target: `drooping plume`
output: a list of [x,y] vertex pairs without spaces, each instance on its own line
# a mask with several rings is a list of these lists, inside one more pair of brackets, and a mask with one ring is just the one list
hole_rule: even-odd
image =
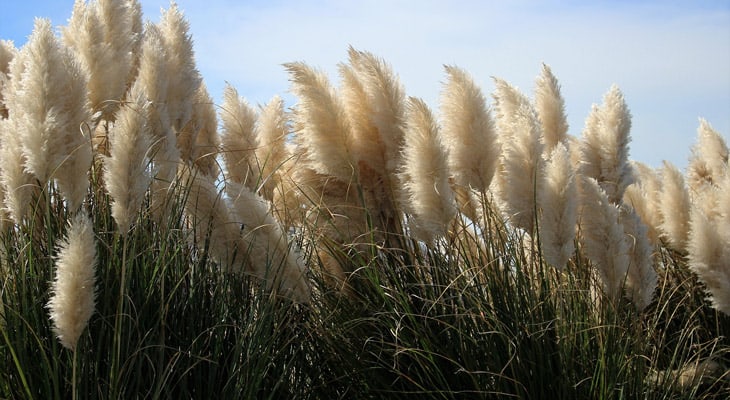
[[243,226],[237,250],[246,256],[246,272],[266,281],[268,289],[273,289],[277,293],[296,301],[305,303],[310,301],[310,290],[306,280],[304,268],[299,262],[296,255],[288,245],[286,234],[278,222],[272,215],[267,201],[244,186],[231,182],[226,189],[231,199],[232,213],[235,217],[235,221]]
[[619,204],[623,196],[624,190],[633,180],[631,167],[628,159],[631,122],[631,116],[622,94],[617,86],[613,85],[603,99],[603,103],[600,107],[594,105],[591,113],[587,118],[581,145],[582,163],[579,171],[582,175],[596,179],[613,204]]
[[548,65],[543,63],[541,73],[536,82],[535,99],[535,106],[542,126],[543,142],[546,147],[546,151],[550,151],[561,142],[567,146],[566,138],[568,129],[568,125],[565,110],[564,101],[562,97],[559,84]]
[[64,347],[75,351],[79,339],[95,309],[95,273],[97,261],[96,246],[92,222],[82,209],[71,221],[65,238],[59,246],[59,252],[55,263],[56,267],[55,277],[51,287],[52,294],[47,305],[53,325],[53,330]]
[[449,172],[447,154],[441,140],[437,124],[429,108],[422,100],[415,98],[410,98],[405,136],[405,142],[403,154],[403,167],[401,176],[403,188],[403,202],[405,210],[412,214],[414,219],[413,233],[415,237],[425,241],[430,241],[446,234],[449,225],[456,214],[454,194],[448,182]]

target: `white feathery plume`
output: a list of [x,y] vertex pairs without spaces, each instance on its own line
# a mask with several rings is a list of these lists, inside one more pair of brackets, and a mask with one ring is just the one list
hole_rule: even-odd
[[653,267],[653,247],[648,237],[647,228],[633,208],[623,204],[620,208],[619,213],[620,219],[629,248],[629,264],[626,279],[626,283],[627,295],[640,312],[647,307],[651,301],[657,285],[657,275]]
[[376,231],[388,232],[397,235],[403,227],[399,222],[401,213],[398,201],[398,167],[401,163],[401,152],[404,140],[405,110],[405,97],[404,90],[392,68],[382,59],[368,52],[358,51],[351,47],[348,49],[349,65],[340,64],[340,73],[342,80],[341,92],[352,131],[352,153],[358,169],[358,188],[362,198],[359,203],[366,207]]
[[150,133],[153,139],[151,151],[154,166],[155,178],[152,183],[151,202],[150,208],[158,221],[162,221],[169,189],[176,178],[179,165],[181,161],[180,152],[177,145],[176,134],[171,125],[171,118],[168,112],[168,98],[170,97],[171,75],[174,71],[169,66],[171,57],[168,53],[167,45],[158,26],[148,23],[145,27],[144,37],[141,47],[138,76],[131,90],[134,94],[138,91],[144,92],[150,104],[146,107],[147,113],[146,118]]
[[109,0],[99,0],[88,4],[83,0],[76,0],[69,25],[62,30],[64,42],[77,54],[89,77],[87,86],[90,104],[93,111],[102,113],[102,119],[112,120],[131,79],[135,44],[141,38],[132,30],[134,22],[133,6],[129,1]]
[[412,214],[414,219],[414,236],[425,241],[431,241],[437,237],[445,235],[449,225],[456,214],[456,210],[454,194],[448,182],[449,173],[447,156],[445,148],[442,144],[437,124],[429,108],[422,100],[410,97],[403,153],[403,168],[401,173],[403,202],[405,210]]
[[86,76],[72,54],[54,35],[49,20],[37,19],[34,30],[22,51],[27,53],[24,70],[20,80],[13,108],[15,123],[26,162],[25,167],[42,183],[48,182],[50,178],[55,178],[61,191],[68,202],[69,208],[75,210],[82,202],[89,184],[86,176],[92,160],[90,138],[82,132],[82,127],[90,118],[86,94]]
[[[515,98],[521,103],[515,108],[510,107],[514,114],[502,114],[501,121],[500,141],[502,148],[502,155],[500,159],[500,167],[496,179],[496,191],[499,200],[498,204],[512,225],[532,234],[535,225],[537,195],[541,190],[542,180],[539,176],[539,171],[543,170],[543,146],[540,140],[541,130],[536,113],[528,99],[524,95],[520,95]],[[496,97],[501,104],[505,104],[504,99],[499,98],[499,92]]]
[[634,171],[635,181],[626,188],[623,199],[624,204],[631,206],[637,213],[646,226],[648,238],[653,245],[658,245],[659,229],[662,220],[659,202],[659,193],[661,186],[661,181],[654,169],[642,163],[638,162],[632,161],[632,166]]
[[543,142],[546,147],[546,151],[550,151],[560,143],[565,143],[567,135],[568,127],[567,119],[565,113],[565,107],[558,81],[552,72],[549,66],[543,63],[541,73],[536,82],[535,99],[535,105],[539,119],[542,125]]
[[622,286],[628,270],[630,259],[629,253],[630,247],[619,219],[619,210],[609,199],[605,192],[594,178],[581,176],[579,188],[581,195],[579,212],[580,240],[583,251],[593,264],[600,276],[606,293],[613,299],[617,299],[621,292]]
[[195,64],[192,38],[189,32],[189,24],[175,2],[172,1],[169,8],[164,11],[158,26],[162,37],[167,59],[167,67],[165,72],[169,81],[166,98],[167,110],[174,132],[180,132],[182,128],[191,118],[193,110],[193,100],[202,80]]
[[122,105],[117,114],[116,121],[109,134],[110,156],[104,159],[104,182],[112,201],[111,205],[112,215],[116,222],[122,235],[126,235],[137,216],[144,200],[145,194],[152,182],[150,167],[151,159],[150,151],[152,140],[146,120],[148,104],[145,100],[142,93],[136,91],[131,93],[131,98],[129,102]]
[[[690,232],[688,244],[688,258],[690,267],[707,287],[711,295],[711,300],[714,307],[725,314],[730,316],[730,216],[727,212],[727,205],[724,213],[715,215],[715,219],[705,213],[702,206],[693,206],[690,215]],[[726,201],[730,199],[730,182],[723,185],[724,196],[719,196]]]
[[725,176],[730,175],[729,152],[727,144],[721,135],[704,119],[700,119],[700,125],[698,128],[698,136],[697,143],[693,146],[687,173],[687,181],[693,193],[699,194],[709,187],[717,184],[723,180]]
[[495,89],[492,95],[494,100],[495,122],[498,133],[498,138],[503,142],[511,140],[510,133],[513,131],[512,126],[514,117],[517,113],[519,108],[524,106],[522,104],[530,103],[529,99],[517,88],[500,78],[494,77]]
[[282,295],[298,302],[307,303],[310,298],[310,292],[303,265],[299,262],[295,253],[289,246],[286,234],[276,219],[271,215],[269,203],[257,194],[242,185],[232,182],[225,188],[231,199],[232,213],[236,216],[236,221],[243,226],[241,240],[237,250],[246,255],[248,268],[246,272],[266,281],[269,288]]
[[[271,201],[283,195],[285,177],[289,176],[292,166],[290,153],[286,143],[286,139],[289,132],[289,128],[284,110],[284,103],[282,97],[276,96],[261,108],[255,130],[256,141],[255,156],[260,169],[261,179],[260,191],[264,198]],[[275,208],[282,211],[286,208],[283,203],[278,203]]]
[[21,79],[25,69],[25,59],[29,56],[27,51],[19,51],[8,66],[9,71],[8,75],[9,79],[4,89],[4,100],[9,110],[8,119],[0,119],[0,183],[3,187],[4,197],[3,208],[15,223],[20,224],[30,211],[33,196],[39,189],[35,177],[24,168],[27,159],[23,153],[17,125],[18,118],[15,111],[21,105],[17,94],[22,90]]
[[446,66],[447,80],[441,98],[441,113],[443,138],[449,154],[449,164],[456,184],[467,188],[471,188],[485,194],[489,187],[495,172],[499,156],[499,148],[495,126],[493,122],[483,94],[481,90],[464,70],[456,67]]
[[245,184],[248,188],[255,191],[259,183],[259,168],[256,161],[255,152],[257,145],[255,133],[255,126],[257,118],[256,112],[249,106],[246,100],[239,96],[237,90],[229,85],[225,86],[223,96],[223,104],[219,114],[222,122],[221,141],[221,150],[228,180],[241,184]]
[[329,82],[325,74],[310,67],[303,63],[289,63],[284,65],[290,75],[292,86],[291,90],[298,98],[298,103],[294,115],[294,129],[296,134],[295,139],[305,153],[306,159],[301,161],[305,162],[307,166],[317,173],[334,177],[343,182],[351,182],[356,171],[352,151],[352,137],[350,125],[343,102]]
[[16,56],[17,51],[12,41],[0,40],[0,119],[8,118],[8,110],[3,99],[4,97],[3,93],[6,83],[9,78],[8,75],[10,70],[9,67],[11,60]]
[[686,253],[689,230],[690,208],[691,206],[689,193],[685,185],[684,177],[677,167],[665,161],[662,171],[662,185],[658,196],[661,218],[661,224],[658,226],[662,237],[673,250],[682,253]]
[[[401,151],[404,140],[404,129],[406,110],[405,91],[397,76],[385,61],[368,52],[358,51],[350,47],[348,51],[350,62],[361,82],[370,106],[372,123],[376,128],[385,149],[385,165],[386,177],[395,176],[400,162]],[[371,165],[371,169],[378,167]]]
[[544,258],[550,264],[558,268],[563,268],[572,256],[575,250],[574,243],[577,219],[578,195],[574,172],[571,165],[568,151],[562,143],[558,143],[550,153],[549,158],[545,164],[544,172],[540,179],[544,180],[538,197],[540,210],[539,217],[539,236]]
[[47,305],[53,325],[53,330],[63,346],[75,352],[79,337],[86,327],[95,307],[95,273],[97,261],[96,246],[92,223],[87,214],[82,210],[75,215],[71,221],[65,239],[61,242],[56,260],[56,271],[51,290],[52,294]]
[[624,189],[633,181],[632,171],[628,159],[631,122],[631,116],[622,94],[616,85],[613,85],[603,98],[603,104],[599,107],[594,105],[591,113],[586,120],[581,146],[582,161],[579,171],[582,175],[596,179],[608,196],[612,203],[619,204],[623,196]]
[[228,271],[232,270],[234,265],[241,260],[241,249],[236,248],[240,227],[231,217],[229,208],[223,196],[222,191],[217,188],[214,181],[215,177],[211,177],[201,173],[193,167],[180,166],[178,178],[189,191],[186,196],[184,208],[186,213],[192,220],[198,244],[201,247],[208,243],[210,255],[220,264],[222,269]]
[[216,158],[219,147],[219,138],[217,134],[217,118],[214,103],[205,85],[201,83],[195,95],[191,116],[186,124],[178,134],[177,143],[180,150],[182,159],[190,165],[194,165],[202,173],[216,178],[220,172]]

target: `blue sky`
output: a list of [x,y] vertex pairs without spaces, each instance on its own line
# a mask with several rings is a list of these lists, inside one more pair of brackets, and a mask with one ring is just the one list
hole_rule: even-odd
[[[198,65],[213,96],[220,100],[225,82],[229,82],[252,103],[264,103],[277,93],[291,105],[296,100],[288,94],[288,78],[281,64],[290,61],[303,61],[326,70],[336,82],[336,64],[346,60],[347,45],[372,52],[386,59],[400,77],[408,95],[419,96],[436,109],[444,75],[443,64],[457,65],[468,70],[488,95],[493,89],[492,76],[503,78],[531,95],[541,62],[549,64],[562,85],[572,135],[579,136],[592,103],[599,103],[611,84],[619,85],[633,114],[631,158],[656,167],[665,159],[683,168],[695,139],[699,116],[705,118],[728,140],[730,133],[730,3],[726,1],[434,1],[430,0],[312,1],[291,1],[177,0],[191,25]],[[55,26],[66,24],[74,1],[25,0],[4,2],[0,20],[0,37],[21,45],[32,29],[34,15],[50,18]],[[169,0],[141,0],[146,18],[156,22]]]

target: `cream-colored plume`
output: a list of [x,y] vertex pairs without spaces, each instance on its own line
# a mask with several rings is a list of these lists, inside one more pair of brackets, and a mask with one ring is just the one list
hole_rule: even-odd
[[535,110],[527,98],[523,95],[507,90],[507,98],[501,97],[505,90],[498,90],[495,95],[495,99],[500,105],[510,104],[513,98],[519,102],[519,106],[500,107],[498,123],[501,127],[499,132],[502,151],[499,170],[496,177],[496,192],[499,200],[498,205],[513,226],[520,228],[532,235],[536,221],[537,195],[540,191],[543,181],[540,177],[540,173],[543,169],[543,145],[540,139],[541,135],[541,128]]
[[630,246],[625,237],[624,229],[619,219],[619,210],[609,199],[605,192],[594,178],[581,176],[579,181],[581,197],[579,210],[580,242],[584,253],[589,259],[598,272],[606,292],[612,299],[618,299],[629,267],[630,259]]
[[409,103],[403,157],[403,167],[401,175],[403,190],[403,202],[405,210],[413,215],[413,229],[414,237],[426,241],[430,241],[446,234],[449,225],[456,214],[456,210],[454,194],[448,182],[449,172],[447,154],[440,137],[438,126],[429,108],[422,100],[411,97]]
[[220,169],[216,158],[219,152],[219,139],[217,131],[217,120],[214,102],[205,85],[201,84],[196,93],[190,118],[187,123],[178,134],[177,143],[180,150],[182,159],[187,163],[194,166],[202,173],[214,177],[219,175]]
[[255,128],[257,117],[256,113],[243,98],[239,96],[237,90],[229,85],[225,86],[223,96],[223,104],[219,114],[222,122],[221,141],[221,150],[227,174],[226,178],[230,181],[245,185],[254,192],[260,183],[260,170],[255,156],[255,152],[258,145],[255,134]]
[[693,193],[697,194],[701,193],[711,186],[715,186],[724,179],[725,176],[730,175],[729,152],[728,147],[723,137],[704,119],[700,119],[700,125],[698,129],[698,134],[697,143],[693,146],[687,173],[687,182]]
[[169,82],[165,99],[171,124],[175,132],[180,132],[193,115],[193,101],[203,80],[196,67],[195,62],[192,37],[189,33],[189,24],[175,2],[171,1],[169,8],[163,12],[158,26],[163,41],[167,64],[164,72]]
[[574,172],[572,168],[568,151],[562,143],[558,143],[550,153],[541,177],[543,183],[538,197],[539,203],[539,236],[544,258],[550,264],[558,268],[563,268],[572,256],[575,250],[574,243],[577,219],[578,205],[578,195]]
[[26,160],[25,166],[43,185],[54,177],[71,210],[78,208],[83,200],[89,183],[86,175],[91,165],[91,151],[90,138],[84,128],[90,117],[86,94],[86,76],[72,54],[54,35],[49,20],[38,19],[28,42],[21,52],[25,52],[23,72],[18,82],[12,105],[15,133],[19,136],[22,152]]
[[51,289],[52,293],[47,305],[53,325],[53,330],[63,346],[75,352],[79,337],[86,327],[95,307],[95,274],[97,261],[96,246],[92,222],[82,209],[71,221],[65,239],[61,242],[55,264],[56,268],[55,278]]
[[148,104],[141,92],[133,92],[130,101],[123,104],[117,113],[116,121],[109,134],[110,156],[104,159],[104,182],[112,200],[111,206],[112,215],[116,222],[122,235],[126,235],[139,214],[145,195],[152,181],[151,160],[150,151],[152,140],[146,120]]
[[558,81],[547,64],[542,64],[541,74],[536,81],[535,98],[535,106],[542,126],[543,142],[546,147],[546,151],[550,151],[561,142],[567,146],[566,142],[568,127],[567,118],[565,114],[565,108]]
[[464,70],[456,67],[446,66],[447,80],[441,96],[441,119],[443,138],[448,151],[449,166],[453,175],[455,183],[460,186],[473,189],[481,193],[486,193],[493,178],[498,161],[500,148],[497,139],[497,133],[483,94],[481,90]]
[[18,50],[14,46],[12,41],[0,40],[0,119],[8,118],[8,110],[3,99],[4,97],[3,92],[9,77],[8,75],[10,70],[9,68],[10,62],[15,56]]
[[632,170],[628,159],[631,122],[631,115],[622,94],[616,85],[613,85],[603,98],[603,103],[600,107],[595,105],[591,113],[586,120],[581,146],[582,161],[579,171],[582,175],[596,179],[613,204],[620,204],[625,189],[633,180]]
[[670,163],[665,161],[664,166],[661,173],[662,177],[662,185],[659,194],[659,204],[662,222],[659,226],[661,236],[667,243],[669,247],[678,252],[686,254],[689,231],[690,207],[690,196],[685,184],[683,175],[675,166]]
[[102,119],[113,120],[120,101],[124,95],[133,76],[134,51],[141,38],[137,32],[133,31],[135,22],[134,6],[132,1],[120,0],[97,0],[88,4],[83,0],[76,0],[68,26],[62,29],[64,42],[77,54],[89,77],[87,88],[90,104],[93,112],[101,112]]
[[645,309],[651,301],[657,285],[657,275],[653,266],[653,247],[649,239],[647,232],[647,228],[633,208],[626,205],[622,205],[619,210],[619,217],[624,230],[625,238],[628,244],[629,263],[626,278],[626,294],[639,311]]
[[635,179],[634,183],[628,185],[625,191],[623,201],[626,204],[631,206],[638,214],[647,228],[647,234],[650,241],[654,246],[658,245],[659,229],[662,220],[659,201],[659,194],[661,186],[661,181],[654,169],[642,163],[638,162],[632,161]]
[[292,84],[291,91],[298,97],[298,103],[294,115],[294,122],[295,140],[303,151],[306,157],[301,161],[318,174],[331,176],[343,182],[350,182],[356,174],[356,167],[352,148],[353,142],[350,125],[343,102],[329,82],[325,74],[310,67],[303,63],[289,63],[284,65],[289,73]]
[[688,244],[688,258],[690,267],[706,285],[711,295],[711,299],[714,307],[725,314],[730,315],[730,204],[730,175],[726,175],[717,188],[710,188],[705,190],[714,192],[714,208],[709,204],[693,204],[690,214],[690,232]]
[[261,108],[256,127],[255,125],[256,141],[255,156],[260,170],[261,182],[259,191],[263,197],[272,202],[274,211],[282,223],[288,224],[288,214],[299,206],[295,201],[295,188],[292,179],[292,168],[295,168],[294,161],[286,142],[289,129],[287,118],[284,109],[284,102],[279,96],[275,96],[270,102]]
[[188,189],[184,207],[186,214],[191,220],[195,233],[198,246],[202,249],[207,245],[212,258],[220,265],[223,270],[230,271],[235,270],[234,266],[240,264],[244,258],[243,249],[236,248],[241,227],[232,217],[222,191],[217,188],[214,181],[215,177],[211,177],[200,172],[193,167],[181,166],[179,170],[178,180]]
[[18,118],[13,110],[22,105],[18,100],[18,92],[22,90],[21,79],[25,69],[25,59],[29,56],[27,51],[22,51],[17,53],[8,66],[8,80],[4,89],[4,100],[10,112],[7,119],[0,120],[0,184],[2,184],[5,197],[3,207],[14,222],[20,224],[32,208],[32,200],[39,190],[35,177],[24,168],[27,159],[23,153],[17,125]]
[[299,261],[296,254],[289,246],[286,233],[271,214],[269,204],[266,200],[244,186],[232,182],[227,185],[226,190],[231,199],[231,209],[237,223],[241,225],[241,239],[238,245],[238,251],[246,256],[246,272],[266,281],[267,287],[282,295],[298,302],[310,302],[310,290],[306,278],[304,267]]

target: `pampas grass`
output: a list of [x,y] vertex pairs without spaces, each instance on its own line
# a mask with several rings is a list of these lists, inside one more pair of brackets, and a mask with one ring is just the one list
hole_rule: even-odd
[[639,162],[633,162],[635,182],[627,186],[624,195],[623,202],[633,208],[638,214],[646,226],[648,238],[653,245],[658,245],[659,237],[659,229],[662,219],[660,208],[659,195],[661,188],[661,182],[660,178],[653,168]]
[[575,174],[571,166],[568,152],[564,145],[559,143],[550,154],[541,177],[544,182],[541,186],[542,190],[539,194],[539,235],[542,252],[545,259],[549,264],[562,269],[575,252],[574,243],[578,211],[578,195]]
[[496,129],[484,96],[481,90],[464,70],[456,67],[446,66],[447,79],[442,93],[440,113],[443,140],[448,152],[449,167],[455,182],[458,186],[475,190],[480,193],[486,193],[490,185],[496,169],[499,153]]
[[111,213],[119,228],[119,232],[123,235],[127,233],[139,215],[146,193],[152,183],[152,172],[150,168],[151,158],[150,151],[152,140],[146,120],[148,104],[140,92],[132,93],[131,101],[122,105],[116,117],[116,122],[109,134],[110,156],[104,159],[104,181],[108,192],[112,199]]
[[403,187],[402,200],[405,209],[413,215],[413,235],[422,240],[429,242],[446,234],[446,230],[456,214],[456,208],[454,194],[448,182],[449,172],[447,154],[443,145],[437,124],[429,108],[422,100],[410,97],[403,154],[404,163],[401,178]]
[[725,139],[705,120],[700,118],[700,125],[697,132],[697,143],[693,147],[688,167],[687,176],[689,186],[694,193],[701,193],[707,188],[715,185],[728,175],[730,167],[728,163],[729,151]]
[[[688,253],[689,266],[706,286],[710,293],[713,306],[724,313],[730,315],[730,227],[730,216],[727,205],[722,204],[723,210],[715,209],[708,213],[707,206],[693,205],[690,212],[690,229],[687,247]],[[721,188],[720,198],[726,202],[730,199],[730,179],[726,179]]]
[[284,65],[289,73],[292,84],[292,91],[299,99],[294,115],[296,140],[306,157],[300,161],[319,174],[331,176],[342,182],[352,182],[356,172],[352,144],[352,134],[349,121],[346,116],[344,105],[324,74],[302,63],[289,63]]
[[[104,398],[252,398],[264,393],[271,398],[490,397],[609,398],[613,396],[657,398],[721,397],[728,392],[728,294],[727,250],[730,246],[730,182],[722,137],[701,122],[701,135],[687,176],[667,166],[660,177],[651,167],[628,163],[629,112],[619,91],[614,87],[589,117],[582,142],[568,134],[558,82],[545,65],[538,79],[534,102],[499,78],[491,105],[465,70],[447,66],[438,117],[421,99],[407,98],[397,76],[382,58],[349,47],[335,88],[324,73],[303,63],[286,64],[296,102],[289,110],[279,97],[254,110],[230,85],[225,91],[218,133],[214,104],[194,65],[189,26],[174,3],[159,24],[142,27],[139,1],[77,3],[72,26],[102,38],[101,32],[129,32],[129,49],[130,74],[113,78],[127,83],[114,115],[107,107],[67,130],[84,142],[64,149],[64,164],[81,159],[76,171],[63,173],[77,180],[84,196],[69,200],[57,166],[45,171],[50,180],[42,182],[29,170],[30,147],[20,139],[34,104],[58,101],[37,78],[38,72],[74,57],[84,67],[63,65],[66,75],[104,65],[105,55],[88,64],[80,53],[66,50],[44,25],[2,70],[2,101],[7,110],[0,125],[0,397],[60,399],[89,394]],[[653,241],[659,231],[681,230],[682,224],[662,222],[672,207],[666,198],[659,214],[660,194],[690,205],[686,257],[665,240]],[[67,108],[82,104],[108,68],[89,80],[70,81],[79,95],[61,103]],[[98,162],[88,165],[80,151],[95,151]],[[88,145],[89,130],[108,142]],[[68,290],[79,278],[84,290]],[[91,20],[117,26],[92,26]]]
[[543,142],[546,147],[546,151],[550,151],[561,142],[566,145],[568,126],[567,119],[565,113],[565,107],[557,78],[553,75],[552,71],[548,65],[544,64],[542,66],[541,73],[536,82],[535,97],[535,106],[542,126]]
[[297,255],[288,244],[287,237],[280,224],[272,216],[269,203],[264,199],[244,186],[232,183],[226,189],[231,198],[231,210],[237,222],[241,224],[241,239],[237,248],[248,258],[245,267],[247,272],[267,282],[267,288],[273,289],[274,293],[301,303],[306,303],[310,301],[310,291],[306,278],[304,267],[300,262]]
[[4,89],[7,84],[10,62],[15,56],[17,50],[14,46],[12,41],[0,40],[0,119],[4,119],[8,117],[8,110],[4,102],[4,94],[3,96]]
[[230,181],[245,185],[250,189],[256,191],[260,182],[259,176],[260,170],[255,155],[257,144],[255,133],[255,127],[257,116],[255,112],[231,85],[225,85],[223,96],[223,102],[220,117],[222,123],[221,140],[222,157],[226,168],[226,176]]
[[579,217],[581,249],[590,260],[598,273],[607,295],[615,300],[619,299],[630,261],[630,244],[625,240],[624,229],[619,220],[619,210],[611,201],[595,179],[587,177],[581,177],[580,184],[580,191],[581,195]]
[[[502,149],[502,155],[500,159],[500,166],[496,180],[496,191],[499,197],[499,205],[509,222],[516,227],[523,229],[529,234],[533,233],[536,220],[537,194],[541,191],[542,179],[539,179],[539,171],[543,171],[543,145],[540,140],[541,130],[535,110],[524,95],[512,93],[517,89],[511,89],[497,81],[500,88],[495,93],[495,100],[499,105],[498,120],[497,125],[501,127],[499,132]],[[517,106],[511,103],[518,100]],[[512,114],[507,114],[511,110]]]
[[59,246],[56,262],[56,272],[54,281],[52,285],[52,295],[47,305],[56,335],[63,346],[75,351],[79,338],[86,327],[95,307],[95,271],[97,262],[96,247],[92,223],[84,211],[80,211],[70,222],[66,238]]
[[97,0],[87,4],[84,0],[76,0],[69,24],[63,30],[63,41],[77,54],[89,77],[87,89],[91,107],[94,113],[100,113],[100,117],[105,120],[113,120],[115,113],[132,77],[136,43],[141,40],[139,33],[134,31],[135,18],[134,9],[136,1],[124,0]]
[[663,239],[667,241],[668,247],[681,253],[686,253],[689,231],[690,197],[684,182],[684,178],[681,172],[673,165],[665,161],[664,166],[661,172],[662,176],[662,184],[658,199],[661,214],[662,218],[662,222],[659,226]]
[[643,310],[651,303],[657,284],[657,275],[654,269],[654,261],[653,248],[647,233],[647,228],[633,208],[624,205],[619,210],[620,219],[628,246],[629,263],[626,278],[626,293],[628,297],[639,311]]
[[615,204],[620,204],[625,189],[633,180],[632,172],[628,158],[630,137],[631,115],[621,92],[614,84],[604,96],[602,106],[594,106],[586,121],[581,144],[581,166],[579,171],[582,175],[596,179],[608,196],[610,201]]

